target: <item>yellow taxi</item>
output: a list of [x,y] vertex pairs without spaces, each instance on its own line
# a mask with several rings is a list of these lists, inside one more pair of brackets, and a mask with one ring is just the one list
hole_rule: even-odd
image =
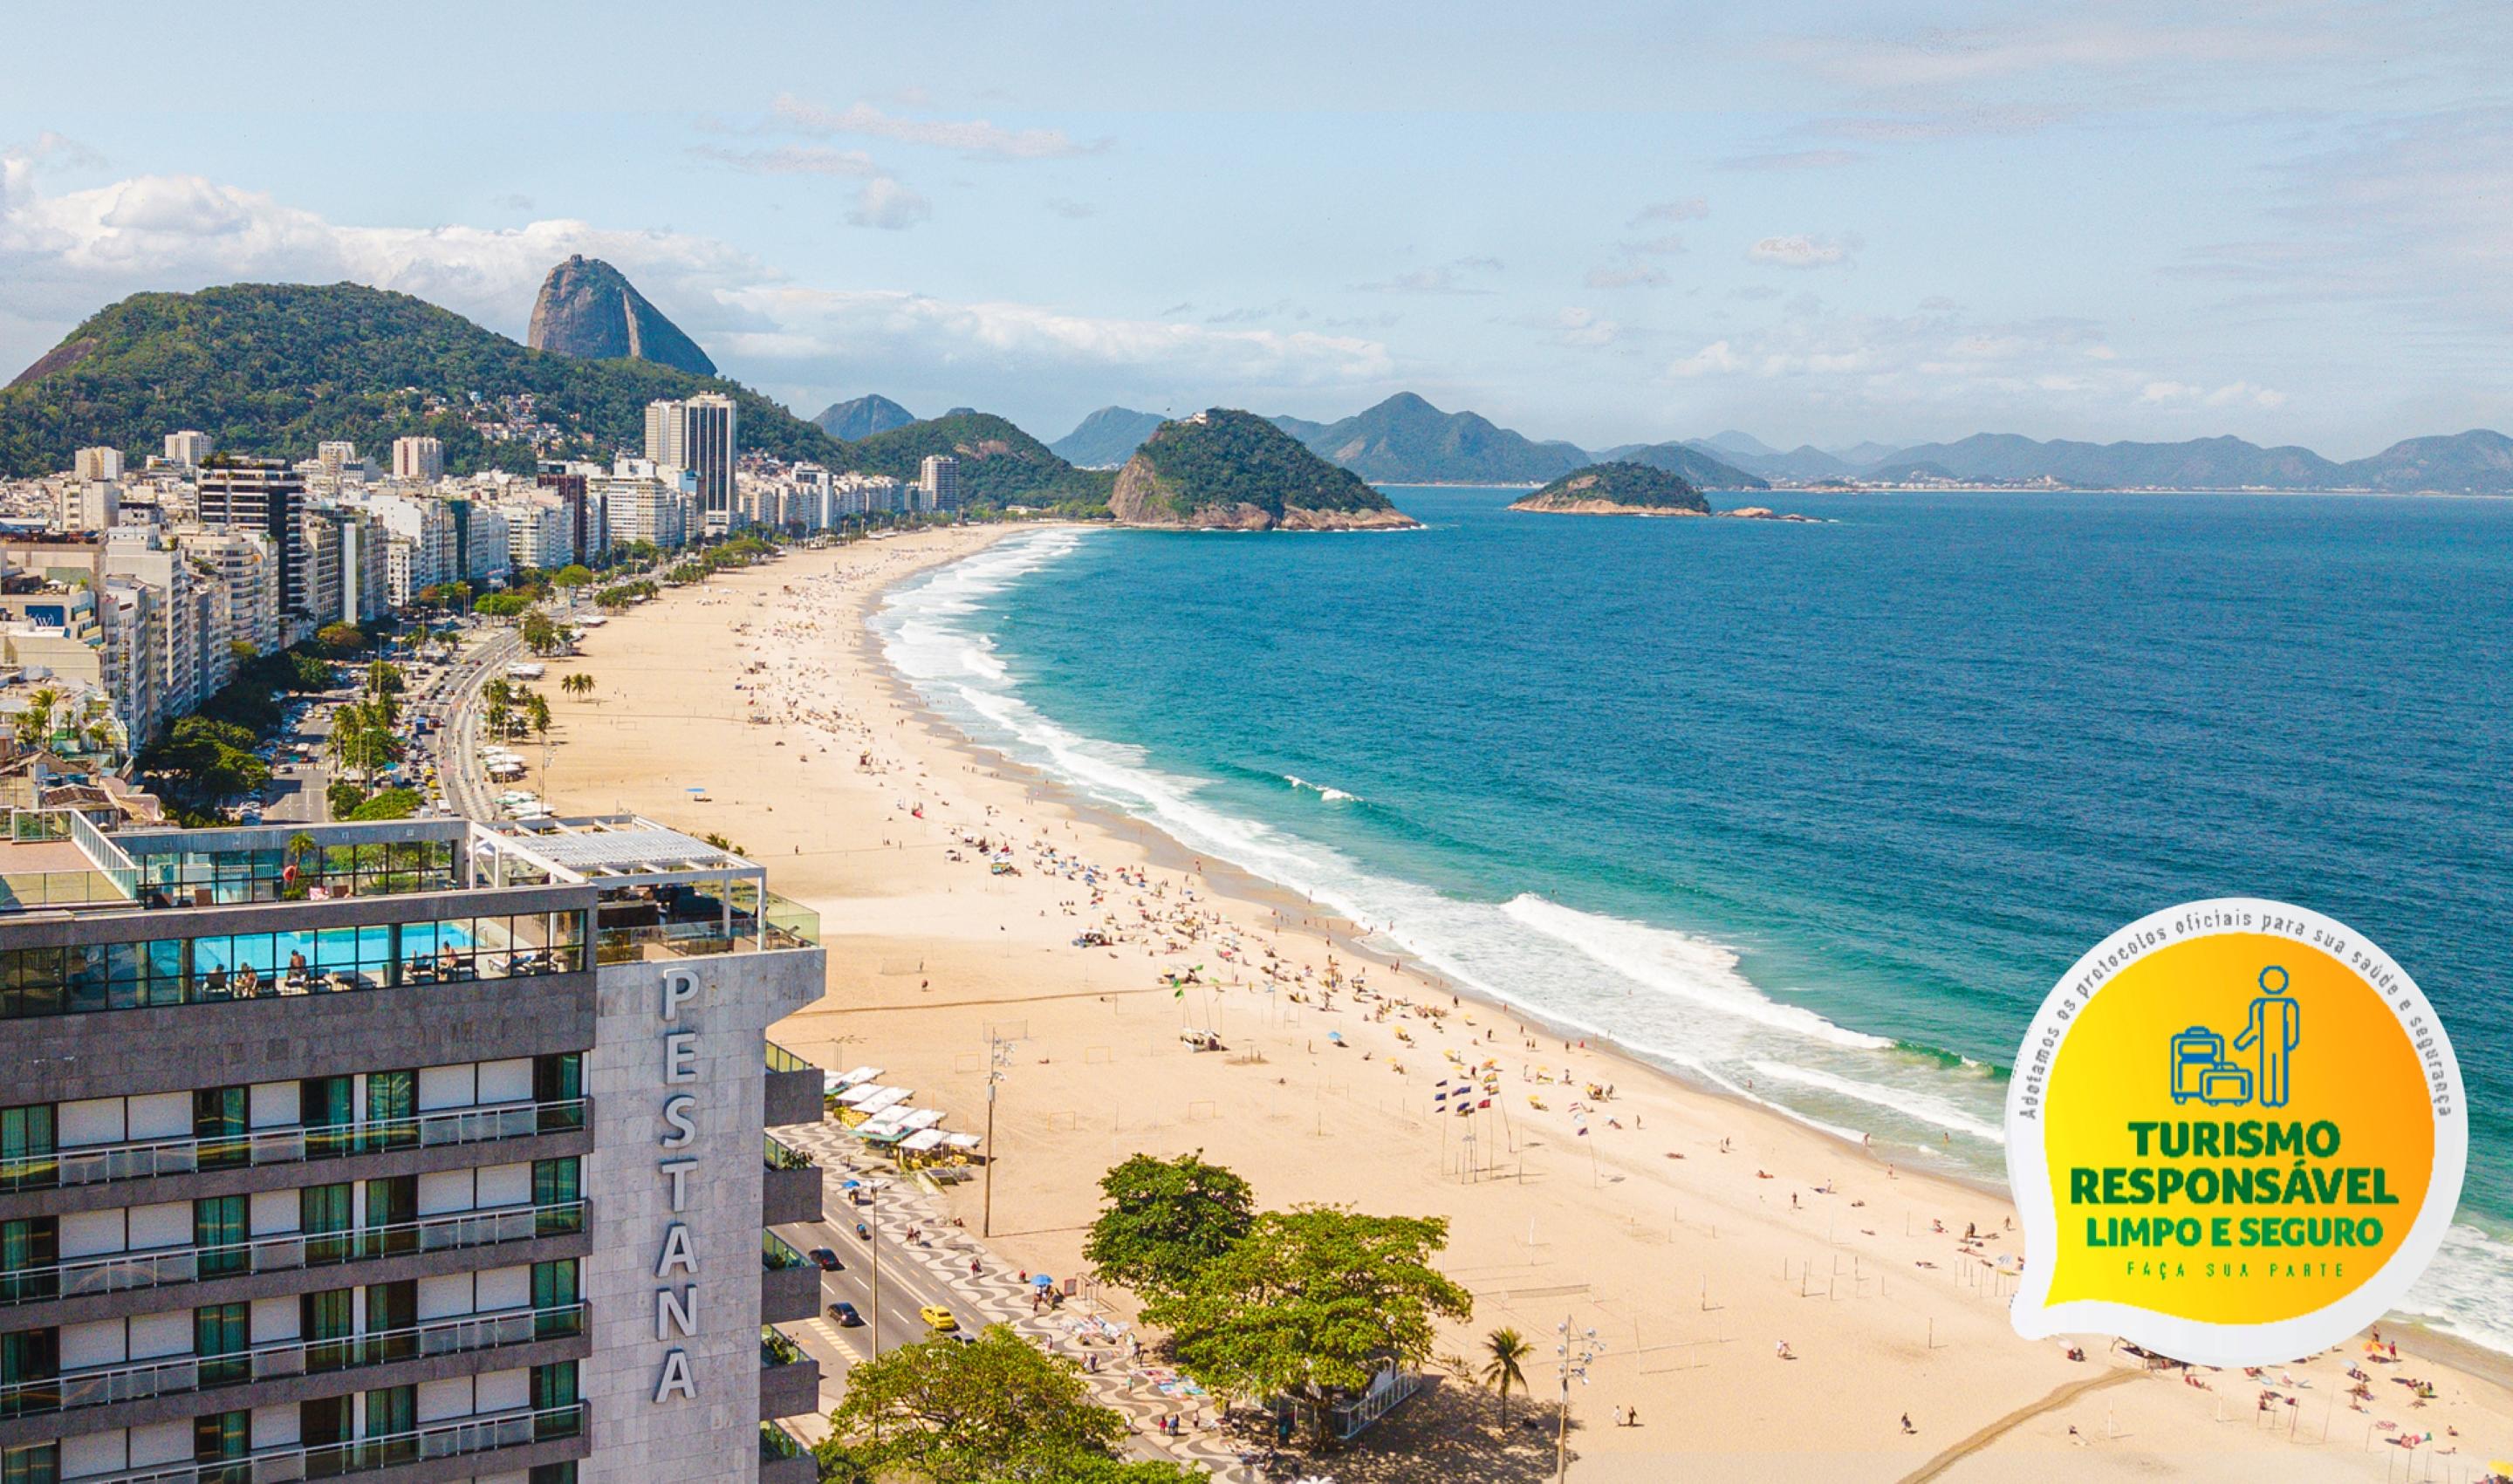
[[938,1333],[954,1333],[958,1328],[958,1322],[954,1313],[946,1306],[930,1304],[920,1307],[920,1316],[930,1329]]

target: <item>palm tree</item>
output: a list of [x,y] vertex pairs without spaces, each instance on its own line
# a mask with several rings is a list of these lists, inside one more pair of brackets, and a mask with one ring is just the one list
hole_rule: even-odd
[[55,688],[46,685],[33,691],[16,723],[21,744],[30,749],[43,746],[52,735],[55,709],[60,702],[60,693]]
[[1513,1328],[1505,1327],[1490,1332],[1485,1343],[1486,1360],[1481,1372],[1482,1382],[1496,1389],[1499,1397],[1502,1426],[1507,1426],[1507,1397],[1513,1384],[1523,1392],[1528,1389],[1522,1364],[1533,1352],[1533,1345]]

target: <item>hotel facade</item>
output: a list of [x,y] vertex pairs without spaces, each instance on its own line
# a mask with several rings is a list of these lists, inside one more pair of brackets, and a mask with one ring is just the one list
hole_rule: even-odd
[[821,994],[825,964],[811,915],[772,895],[757,864],[628,816],[490,826],[459,821],[105,833],[73,812],[20,811],[0,851],[0,1484],[253,1484],[273,1479],[804,1482],[814,1465],[773,1421],[818,1411],[818,1370],[767,1327],[816,1315],[819,1275],[765,1227],[819,1216],[821,1173],[763,1130],[819,1118],[820,1073],[765,1044],[764,1027]]

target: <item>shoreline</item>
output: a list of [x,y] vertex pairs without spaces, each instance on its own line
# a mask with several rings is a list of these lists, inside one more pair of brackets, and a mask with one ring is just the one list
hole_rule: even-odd
[[[2001,1422],[1987,1452],[1949,1462],[1953,1476],[2004,1477],[2024,1450],[2113,1477],[2215,1467],[2255,1446],[2244,1428],[2210,1429],[2174,1386],[2130,1387],[2146,1442],[2091,1448],[2105,1411],[2058,1396],[2105,1362],[2070,1363],[2012,1334],[1989,1267],[2009,1214],[2004,1193],[1936,1170],[1904,1170],[1782,1111],[1699,1085],[1603,1043],[1559,1052],[1540,1016],[1410,968],[1398,980],[1352,924],[973,741],[926,703],[863,622],[896,586],[1014,533],[1000,528],[799,554],[648,604],[587,638],[587,664],[656,707],[563,702],[566,766],[548,788],[776,846],[755,852],[778,891],[821,909],[831,959],[831,996],[771,1033],[823,1065],[873,1063],[970,1128],[982,1104],[976,1029],[1012,1026],[1022,1045],[998,1141],[997,1248],[1047,1271],[1074,1271],[1099,1171],[1126,1153],[1203,1147],[1252,1180],[1267,1205],[1312,1198],[1447,1215],[1453,1229],[1445,1266],[1478,1294],[1477,1322],[1553,1323],[1571,1306],[1631,1333],[1582,1412],[1629,1401],[1688,1427],[1583,1431],[1584,1474],[1653,1479],[1669,1458],[1730,1453],[1810,1476],[1896,1477],[1948,1439]],[[1216,937],[1164,956],[1157,923],[1105,957],[1065,943],[1080,913],[1070,883],[1036,880],[1046,847],[1145,873],[1137,910],[1206,914],[1245,951],[1312,976],[1324,952],[1390,995],[1324,1011],[1232,988],[1202,991],[1233,1055],[1198,1060],[1176,1043],[1181,1008],[1148,975],[1182,958],[1212,963]],[[1502,1066],[1492,1160],[1469,1179],[1448,1152],[1456,1139],[1428,1112],[1428,1078],[1460,1019]],[[2475,1437],[2513,1438],[2513,1405],[2491,1367],[2453,1360],[2464,1343],[2416,1336],[2419,1356],[2454,1365],[2452,1411]],[[1021,879],[945,863],[951,829],[1032,834]],[[729,746],[761,758],[737,790],[808,807],[724,798],[698,824],[676,785],[725,761]],[[1570,1138],[1534,1067],[1619,1086],[1597,1109],[1597,1138]],[[822,722],[780,722],[738,694],[752,680],[773,693],[790,679],[795,697],[833,697]],[[1803,1399],[1823,1393],[1842,1454],[1817,1459],[1802,1447]],[[716,619],[744,662],[673,666]],[[732,715],[683,709],[701,701],[679,675],[713,675],[738,687]],[[1923,1230],[1931,1216],[1983,1224],[1990,1239],[1965,1258],[1952,1236]],[[2334,1449],[2311,1453],[2313,1476],[2363,1477]],[[1775,1371],[1767,1357],[1775,1333],[1804,1348],[1804,1364]],[[1898,1406],[1926,1420],[1919,1437],[1890,1425]],[[1536,1046],[1501,1041],[1509,1022],[1536,1028]],[[977,1229],[973,1192],[958,1185],[952,1198]],[[1433,1467],[1441,1440],[1422,1439],[1415,1463]]]
[[[1094,822],[1110,835],[1133,834],[1155,866],[1183,873],[1193,870],[1219,895],[1288,917],[1305,916],[1304,925],[1339,949],[1345,958],[1392,968],[1397,956],[1368,942],[1370,930],[1312,902],[1288,886],[1228,860],[1204,857],[1155,822],[1080,792],[1068,783],[970,736],[933,706],[891,662],[869,622],[858,626],[856,642],[893,701],[910,714],[946,749],[1026,789],[1033,796]],[[1610,1037],[1589,1045],[1598,1033],[1552,1019],[1547,1013],[1454,981],[1430,966],[1417,966],[1412,974],[1430,989],[1543,1028],[1548,1039],[1579,1041],[1594,1056],[1624,1066],[1631,1076],[1663,1078],[1697,1096],[1758,1114],[1775,1116],[1860,1158],[1881,1172],[1895,1163],[1883,1153],[1785,1105],[1654,1063]],[[2453,1354],[2455,1366],[2513,1389],[2513,1355],[2405,1313],[2392,1313],[2383,1324],[2415,1332],[2429,1349]],[[1946,1161],[1914,1172],[1958,1186],[2013,1212],[2013,1201],[2005,1178]],[[904,574],[868,597],[867,622],[900,588],[934,574],[929,568]],[[1020,533],[1017,527],[996,538],[997,541]]]

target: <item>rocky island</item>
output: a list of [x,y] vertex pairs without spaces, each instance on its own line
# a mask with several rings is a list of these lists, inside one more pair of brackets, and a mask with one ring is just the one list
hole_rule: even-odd
[[1510,510],[1583,515],[1685,516],[1808,521],[1813,517],[1778,513],[1760,505],[1714,511],[1697,488],[1679,473],[1636,462],[1616,461],[1581,466],[1507,506]]
[[1115,519],[1123,525],[1188,529],[1333,531],[1411,528],[1418,525],[1364,480],[1319,457],[1271,421],[1242,410],[1215,409],[1160,424],[1118,472],[1109,505]]

